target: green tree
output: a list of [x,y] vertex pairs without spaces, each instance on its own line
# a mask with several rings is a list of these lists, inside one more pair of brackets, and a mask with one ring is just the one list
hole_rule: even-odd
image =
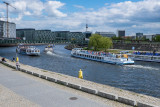
[[102,43],[102,49],[105,50],[105,51],[113,46],[112,40],[110,38],[106,37],[102,37],[101,39]]
[[160,35],[157,35],[155,38],[155,40],[156,42],[160,42]]
[[113,35],[112,40],[123,40],[121,39],[123,38],[114,36]]
[[88,39],[90,39],[89,42],[89,48],[94,47],[92,48],[96,51],[101,50],[106,50],[112,46],[112,40],[110,38],[106,37],[102,37],[102,36],[98,34],[94,34]]
[[101,42],[100,41],[102,37],[101,35],[97,34],[92,34],[92,35],[89,39],[89,48],[93,47],[95,51],[98,50],[99,47],[101,47]]

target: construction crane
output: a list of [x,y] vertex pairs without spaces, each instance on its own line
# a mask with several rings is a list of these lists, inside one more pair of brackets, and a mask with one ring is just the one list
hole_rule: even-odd
[[7,20],[7,38],[9,38],[9,31],[8,18],[8,6],[10,6],[15,9],[17,9],[11,5],[7,2],[3,1],[4,4],[6,4],[6,8]]

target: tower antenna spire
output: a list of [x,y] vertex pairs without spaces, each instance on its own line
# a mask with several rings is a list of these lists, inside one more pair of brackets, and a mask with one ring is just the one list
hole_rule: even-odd
[[86,18],[86,33],[88,29],[87,18],[86,16]]

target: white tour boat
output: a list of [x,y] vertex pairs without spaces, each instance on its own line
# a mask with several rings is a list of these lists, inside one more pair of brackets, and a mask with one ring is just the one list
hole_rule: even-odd
[[132,59],[128,58],[126,54],[122,55],[123,54],[113,54],[107,53],[107,54],[103,52],[94,52],[86,50],[84,50],[81,48],[74,48],[73,50],[72,48],[71,55],[71,56],[85,59],[96,61],[107,63],[113,64],[124,65],[130,65],[134,64],[134,61]]
[[50,44],[46,46],[44,50],[44,52],[53,52],[53,46],[54,48],[53,44]]
[[28,55],[35,56],[39,56],[40,54],[40,49],[37,48],[33,46],[22,45],[18,45],[17,49],[16,50],[18,53]]
[[138,61],[142,61],[155,62],[160,62],[160,53],[155,53],[141,52],[134,52],[133,56],[133,60]]

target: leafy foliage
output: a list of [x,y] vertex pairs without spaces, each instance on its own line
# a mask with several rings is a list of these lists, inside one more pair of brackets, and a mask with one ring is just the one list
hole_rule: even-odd
[[160,35],[157,35],[155,38],[155,40],[156,42],[160,42]]
[[113,38],[112,36],[112,40],[123,40],[121,39],[123,38],[114,36]]
[[91,48],[91,47],[96,51],[101,50],[105,50],[105,52],[108,48],[112,47],[112,40],[110,38],[106,37],[102,37],[102,36],[98,34],[94,34],[88,39],[90,39],[89,42],[89,48]]

